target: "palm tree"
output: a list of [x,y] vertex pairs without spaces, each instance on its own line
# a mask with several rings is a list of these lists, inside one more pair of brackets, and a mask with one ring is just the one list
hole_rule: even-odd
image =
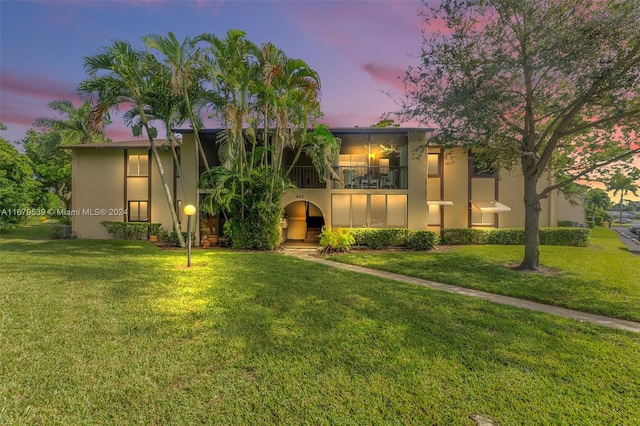
[[620,170],[616,170],[606,183],[607,188],[609,191],[613,191],[614,196],[620,193],[620,201],[619,205],[620,209],[620,221],[622,221],[622,217],[624,202],[624,198],[627,193],[630,192],[636,195],[639,188],[634,182],[640,178],[640,169],[635,168],[626,174]]
[[[231,29],[227,33],[225,39],[221,39],[211,34],[202,34],[196,39],[208,43],[207,54],[204,59],[207,66],[208,78],[212,82],[216,96],[214,105],[221,117],[226,129],[218,135],[219,153],[220,160],[224,167],[238,174],[239,197],[244,198],[246,188],[245,169],[246,152],[244,127],[251,119],[251,115],[254,110],[254,96],[253,87],[255,83],[256,68],[251,59],[256,49],[255,45],[246,39],[243,31]],[[240,211],[240,216],[244,220],[245,210],[243,207]]]
[[97,107],[86,101],[78,108],[75,108],[70,100],[53,100],[47,105],[65,117],[64,119],[39,117],[33,124],[38,127],[43,127],[60,135],[60,144],[85,144],[93,142],[103,142],[107,141],[104,132],[104,126],[109,124],[108,117],[100,121],[97,127],[93,119],[93,114]]
[[210,169],[208,162],[199,137],[199,130],[200,118],[195,114],[190,94],[194,85],[198,85],[198,80],[199,70],[198,68],[200,52],[196,47],[196,42],[187,36],[181,44],[172,32],[169,32],[167,38],[157,34],[149,35],[143,38],[148,48],[157,50],[163,55],[166,63],[170,66],[172,73],[171,80],[171,84],[174,94],[183,96],[186,107],[187,117],[193,130],[196,146],[197,155],[199,154],[204,166],[206,170]]
[[117,109],[121,103],[129,103],[138,110],[140,128],[146,131],[152,154],[158,170],[172,219],[173,228],[176,233],[181,247],[185,246],[184,239],[178,223],[178,219],[170,190],[165,177],[164,169],[154,142],[158,130],[150,125],[145,109],[152,101],[152,94],[156,91],[162,71],[162,65],[149,53],[136,50],[127,42],[121,41],[115,41],[111,46],[105,47],[101,53],[84,58],[84,68],[90,78],[79,84],[79,93],[89,97],[97,95],[100,104],[112,109]]
[[586,207],[592,210],[592,217],[591,221],[595,223],[595,214],[598,209],[606,209],[611,203],[609,196],[605,190],[598,188],[592,188],[587,191],[585,199]]
[[212,209],[223,209],[230,213],[230,221],[242,234],[248,227],[237,223],[255,220],[255,230],[262,229],[266,235],[272,236],[272,225],[281,215],[280,197],[291,186],[282,168],[285,149],[294,151],[294,161],[304,152],[311,158],[323,177],[332,177],[332,164],[337,152],[337,140],[324,127],[309,133],[320,113],[318,97],[320,84],[318,74],[300,59],[291,59],[269,42],[259,46],[246,39],[244,32],[230,29],[223,40],[208,33],[196,38],[209,44],[203,55],[209,79],[213,87],[213,106],[227,128],[218,134],[219,156],[222,166],[203,175],[203,181],[213,189],[208,199]]
[[[148,94],[148,106],[144,108],[149,121],[157,120],[161,121],[165,129],[167,145],[172,152],[174,163],[184,196],[187,198],[188,194],[182,171],[182,167],[176,151],[176,145],[180,145],[172,129],[183,124],[188,117],[186,110],[186,104],[180,93],[176,94],[171,85],[172,74],[169,68],[159,68],[159,72],[154,82],[155,89]],[[126,124],[136,130],[141,129],[141,125],[139,113],[137,108],[133,107],[123,115]],[[186,204],[191,204],[188,199],[184,199]]]

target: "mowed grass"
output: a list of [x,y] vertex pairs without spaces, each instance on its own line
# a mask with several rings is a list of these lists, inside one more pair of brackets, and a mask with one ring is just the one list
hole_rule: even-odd
[[640,321],[640,257],[633,255],[612,230],[604,228],[595,228],[592,233],[590,247],[570,247],[540,246],[542,273],[515,272],[511,267],[519,265],[525,249],[521,246],[484,245],[447,247],[429,252],[355,252],[331,257],[331,260],[393,272],[439,282],[537,301],[562,307],[630,320]]
[[20,239],[11,234],[0,240],[0,424],[230,424],[346,425],[429,424],[472,425],[469,416],[478,412],[502,425],[579,424],[638,424],[640,417],[640,335],[618,331],[336,269],[277,254],[194,250],[192,269],[185,268],[185,251],[161,250],[142,241],[45,241]]

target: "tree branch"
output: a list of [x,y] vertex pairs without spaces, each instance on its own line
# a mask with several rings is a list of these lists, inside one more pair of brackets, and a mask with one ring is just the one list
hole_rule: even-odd
[[542,199],[547,197],[551,191],[561,188],[575,181],[588,175],[592,172],[607,165],[623,160],[636,154],[640,154],[640,148],[631,150],[612,158],[604,161],[594,163],[583,171],[549,187],[545,188],[538,196]]

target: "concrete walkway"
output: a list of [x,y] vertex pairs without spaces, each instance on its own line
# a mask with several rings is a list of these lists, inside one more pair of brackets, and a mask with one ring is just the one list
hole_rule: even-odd
[[368,268],[340,263],[316,256],[316,249],[285,249],[284,254],[336,268],[375,276],[418,285],[434,289],[481,299],[497,303],[550,314],[576,320],[600,325],[612,328],[636,332],[640,332],[640,323],[636,322],[612,318],[553,306],[515,298],[436,282]]

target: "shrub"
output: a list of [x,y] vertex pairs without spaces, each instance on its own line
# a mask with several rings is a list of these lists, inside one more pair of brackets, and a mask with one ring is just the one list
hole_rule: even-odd
[[405,244],[407,248],[418,251],[424,251],[433,249],[438,242],[438,237],[436,233],[429,231],[414,231],[409,233],[406,239]]
[[520,228],[504,228],[502,229],[490,229],[484,230],[487,234],[487,244],[502,245],[524,245],[525,235],[524,229]]
[[[162,243],[167,246],[180,247],[180,245],[177,233],[174,231],[169,231],[163,230],[158,232],[159,240]],[[183,240],[188,244],[188,232],[182,232]],[[192,233],[191,237],[192,245],[195,240],[195,233]]]
[[337,252],[345,252],[349,250],[352,244],[356,241],[350,231],[344,228],[333,228],[331,229],[323,228],[320,236],[319,243],[321,247],[319,253],[329,254]]
[[146,239],[149,235],[158,234],[161,225],[156,223],[140,222],[123,222],[103,221],[101,223],[114,238],[125,239]]
[[445,245],[460,245],[483,244],[488,243],[488,233],[483,229],[461,228],[457,228],[455,229],[443,229],[441,235],[441,243]]
[[225,234],[231,238],[231,243],[233,248],[254,250],[273,250],[278,244],[280,236],[280,220],[282,216],[282,208],[276,204],[269,205],[263,202],[259,202],[245,211],[245,215],[244,219],[238,216],[231,217],[226,221],[224,226]]
[[355,244],[359,245],[366,246],[372,249],[381,249],[396,246],[404,245],[409,232],[407,229],[395,228],[349,228],[349,231],[355,240]]
[[540,237],[540,245],[569,246],[586,247],[589,243],[591,233],[590,229],[584,228],[542,228],[539,233]]
[[[481,229],[475,229],[464,228],[460,229],[443,229],[441,240],[442,244],[449,245],[464,245],[485,244],[508,245],[520,245],[524,244],[525,233],[523,228]],[[591,230],[583,228],[541,228],[539,231],[540,245],[555,245],[576,246],[583,247],[588,245]]]

